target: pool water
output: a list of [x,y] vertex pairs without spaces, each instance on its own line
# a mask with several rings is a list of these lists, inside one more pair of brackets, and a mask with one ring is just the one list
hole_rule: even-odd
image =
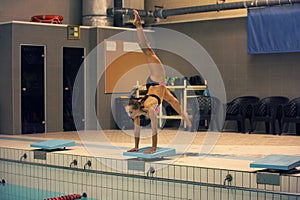
[[[64,196],[69,195],[67,194],[66,194],[55,192],[44,190],[32,188],[21,186],[10,184],[0,184],[0,199],[3,200],[43,200],[49,198]],[[95,200],[92,198],[84,198],[83,196],[82,200]]]

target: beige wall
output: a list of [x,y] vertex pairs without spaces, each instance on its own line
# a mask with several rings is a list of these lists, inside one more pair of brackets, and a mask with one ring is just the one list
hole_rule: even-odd
[[0,133],[9,133],[13,132],[13,125],[12,127],[13,119],[13,107],[12,103],[13,99],[12,90],[13,92],[12,72],[12,45],[11,47],[12,41],[12,24],[8,24],[0,26],[0,63]]
[[[182,21],[188,21],[203,20],[212,19],[225,18],[240,17],[248,15],[246,9],[236,9],[238,10],[234,10],[215,12],[210,12],[194,14],[185,15],[173,16],[169,17],[166,19],[157,19],[159,24],[160,23],[166,23]],[[173,1],[167,0],[145,0],[145,6],[146,10],[155,10],[155,6],[161,6],[165,8],[163,9],[169,9],[187,7],[196,6],[207,5],[216,4],[216,0],[171,0]],[[226,0],[226,3],[236,2],[240,2],[243,0]],[[222,3],[221,0],[220,3]]]

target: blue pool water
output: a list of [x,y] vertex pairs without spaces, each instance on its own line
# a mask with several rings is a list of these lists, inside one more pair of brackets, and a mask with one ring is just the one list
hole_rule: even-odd
[[[43,200],[49,198],[58,197],[67,195],[69,194],[66,194],[55,192],[44,190],[32,188],[21,186],[14,185],[10,184],[0,184],[0,199],[3,200]],[[80,198],[83,200],[93,200],[95,199],[89,198]]]

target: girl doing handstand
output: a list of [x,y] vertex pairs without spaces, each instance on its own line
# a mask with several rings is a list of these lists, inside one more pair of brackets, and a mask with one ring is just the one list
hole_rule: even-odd
[[160,103],[164,100],[171,105],[178,114],[182,116],[183,120],[185,120],[186,124],[190,129],[191,123],[188,117],[187,113],[183,113],[181,110],[181,107],[178,101],[166,87],[165,78],[166,76],[164,67],[162,63],[148,43],[145,36],[141,22],[141,18],[136,10],[134,10],[134,14],[135,18],[132,24],[136,25],[138,41],[139,45],[143,52],[146,57],[150,74],[147,80],[146,85],[147,91],[146,98],[143,98],[143,100],[131,100],[128,106],[126,106],[126,110],[134,122],[134,127],[135,147],[127,151],[130,152],[134,152],[139,150],[140,130],[140,116],[143,115],[151,120],[152,138],[152,148],[144,153],[146,154],[155,153],[157,146],[157,131],[158,123],[156,110]]

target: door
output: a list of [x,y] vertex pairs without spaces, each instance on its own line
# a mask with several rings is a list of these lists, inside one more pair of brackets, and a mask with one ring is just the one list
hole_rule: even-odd
[[45,50],[45,46],[39,46],[21,45],[21,108],[22,134],[39,133],[45,133],[45,72],[45,55],[44,57]]
[[[76,89],[74,86],[75,79],[81,83],[83,83],[84,78],[84,74],[82,69],[79,74],[78,72],[84,60],[84,48],[63,47],[63,52],[63,127],[64,131],[68,131],[83,130],[84,128],[84,95],[76,95],[76,99],[71,95],[75,89],[75,92],[80,91],[81,94],[84,94],[84,85],[80,84]],[[75,124],[74,119],[76,119],[76,123]]]

